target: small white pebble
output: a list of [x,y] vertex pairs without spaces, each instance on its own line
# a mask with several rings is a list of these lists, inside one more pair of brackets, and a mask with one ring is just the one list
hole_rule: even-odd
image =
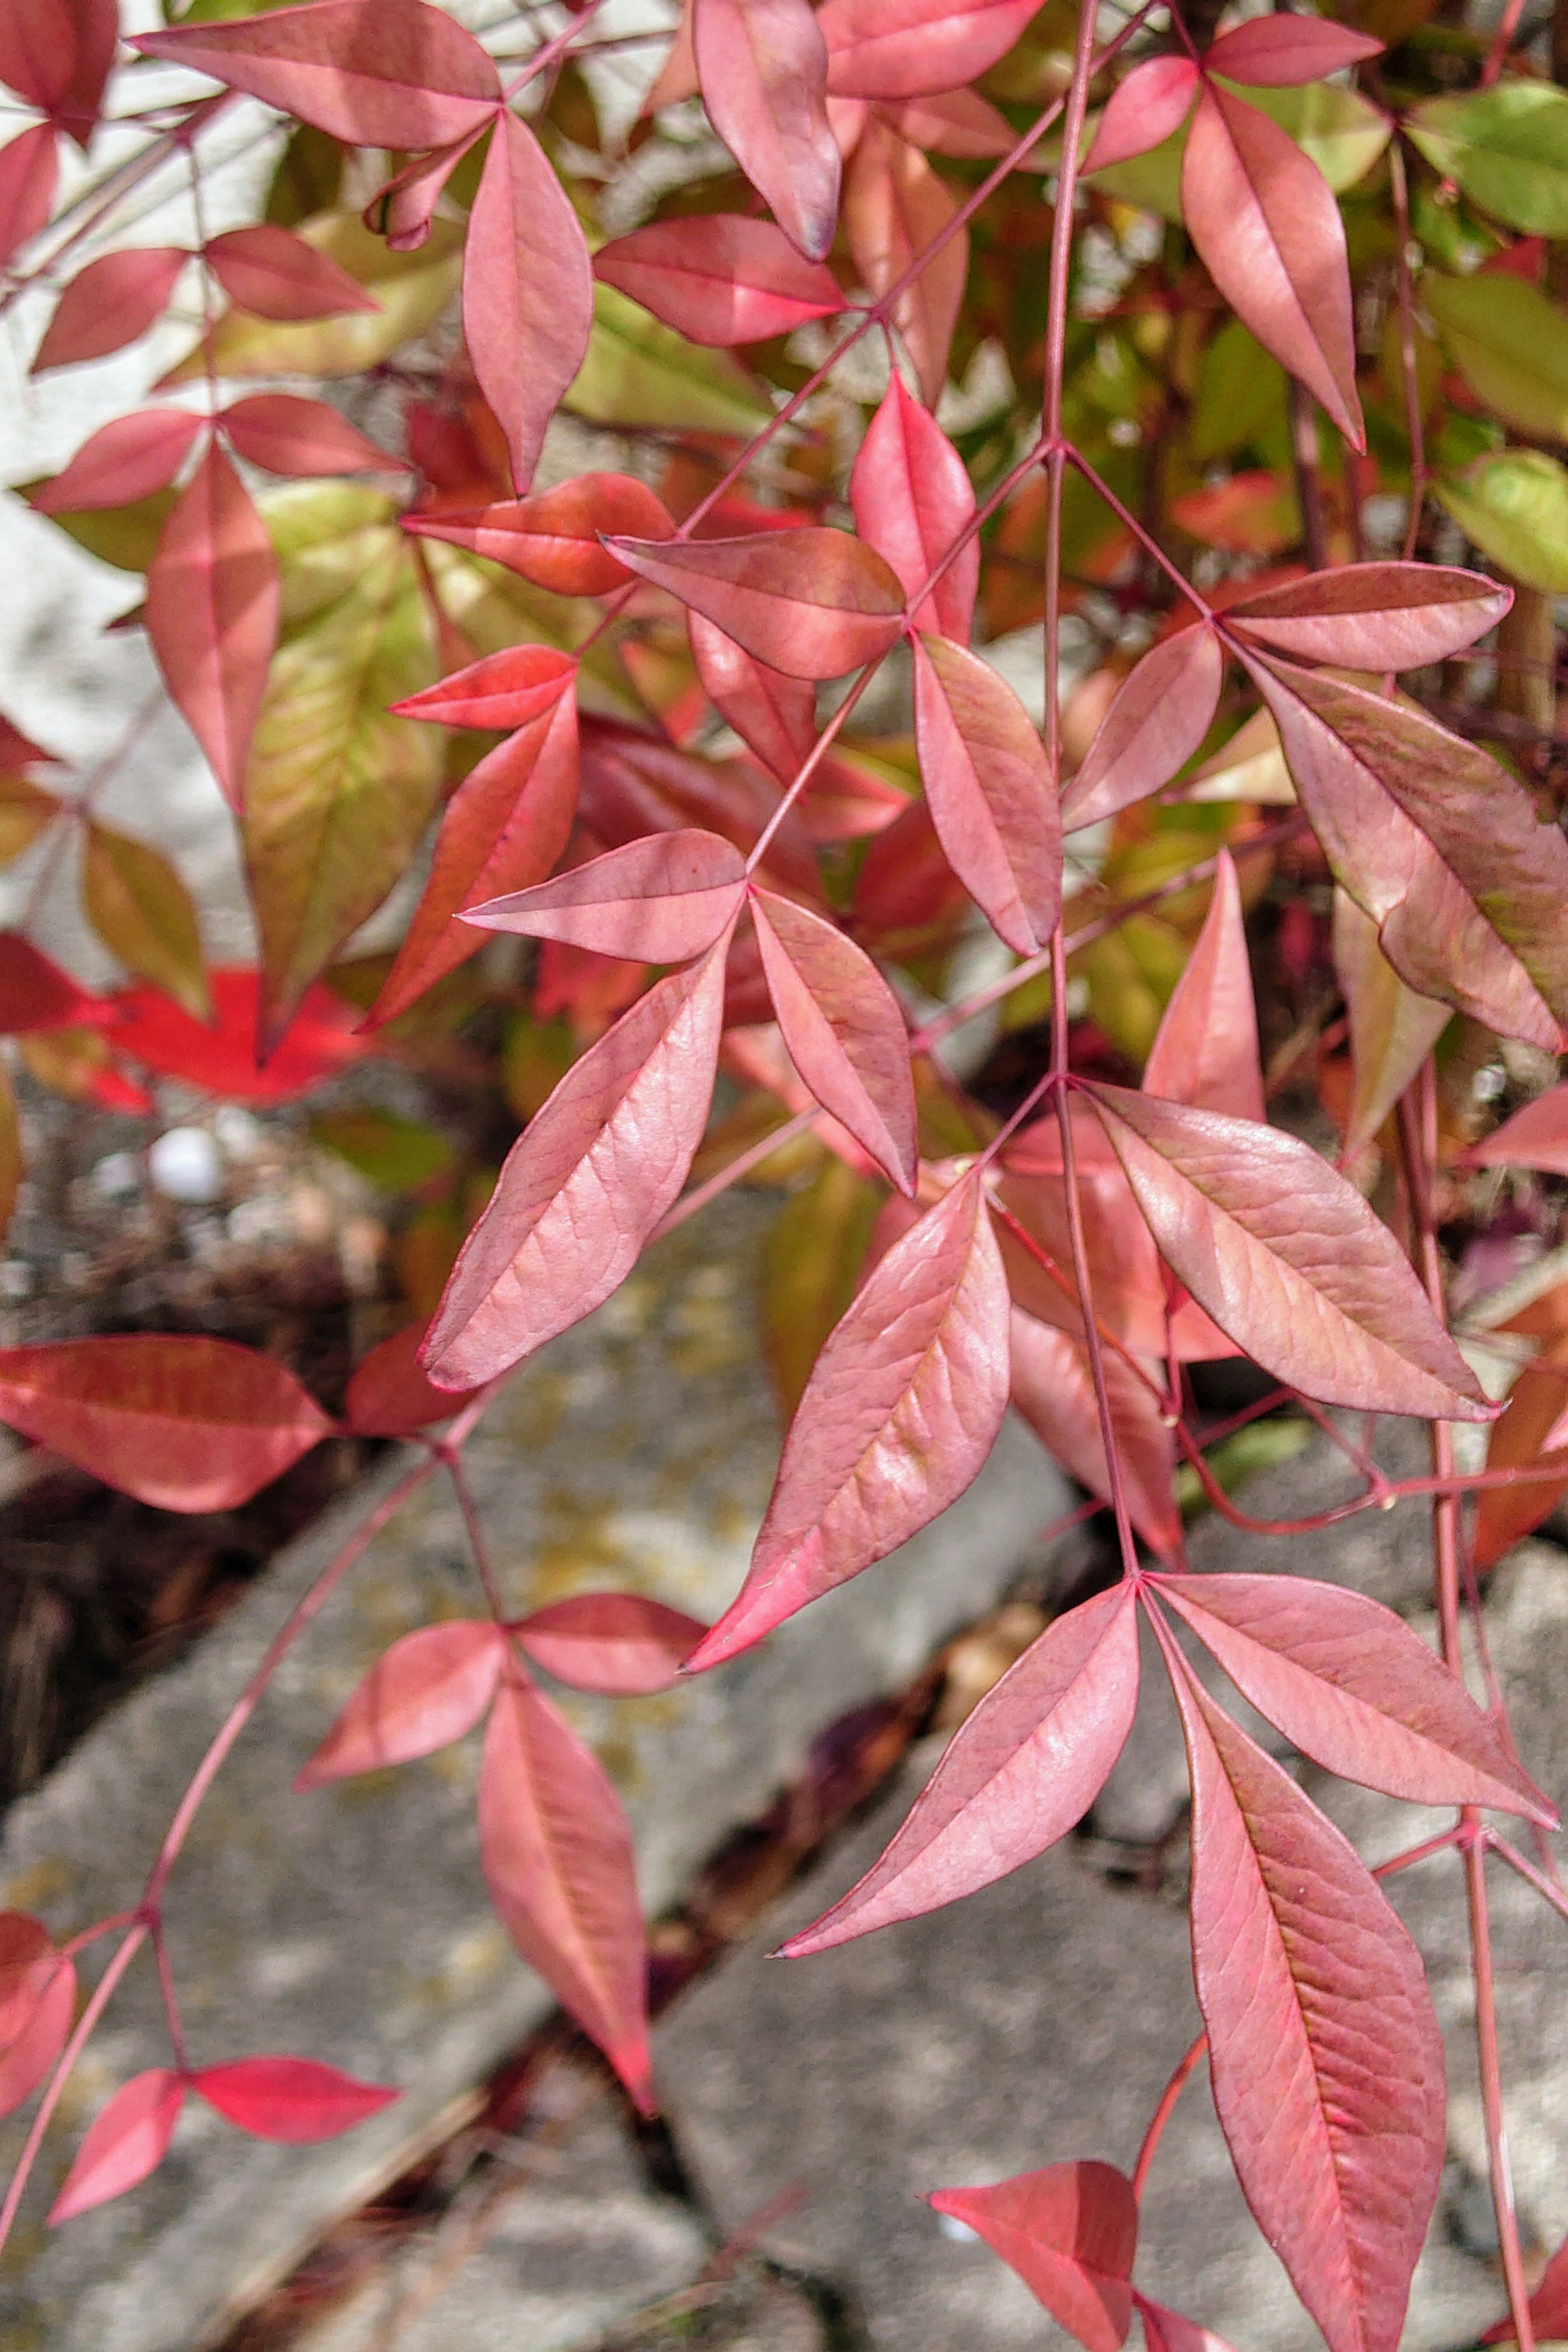
[[956,2242],[978,2242],[979,2233],[957,2217],[947,2213],[938,2213],[936,2217],[938,2230],[944,2237]]
[[184,1127],[169,1129],[150,1146],[147,1156],[152,1181],[158,1192],[174,1202],[194,1205],[211,1203],[221,1198],[225,1190],[225,1176],[220,1151],[215,1139],[205,1129]]

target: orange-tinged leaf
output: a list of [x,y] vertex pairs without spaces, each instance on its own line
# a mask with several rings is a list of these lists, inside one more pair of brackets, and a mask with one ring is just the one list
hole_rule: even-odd
[[723,348],[786,334],[810,320],[835,315],[844,309],[846,298],[830,270],[804,257],[776,224],[740,215],[717,214],[649,224],[600,247],[594,258],[594,275],[628,296],[695,343]]
[[[1067,1331],[1039,1321],[1016,1307],[1013,1309],[1011,1348],[1011,1399],[1013,1405],[1057,1460],[1089,1492],[1109,1502],[1110,1483],[1092,1374],[1085,1347]],[[1114,1351],[1105,1349],[1102,1362],[1124,1493],[1134,1530],[1153,1550],[1168,1557],[1179,1549],[1182,1524],[1174,1488],[1175,1441],[1156,1392]]]
[[647,1696],[673,1685],[684,1660],[708,1629],[701,1622],[646,1596],[631,1592],[600,1591],[575,1595],[549,1604],[511,1623],[510,1630],[531,1660],[559,1680],[575,1688],[606,1696]]
[[836,677],[887,653],[902,629],[904,600],[897,577],[877,551],[846,533],[810,526],[802,529],[668,545],[617,537],[609,541],[612,551],[628,568],[707,618],[760,660],[799,679]]
[[1062,853],[1060,806],[1039,736],[1016,693],[982,657],[943,639],[922,635],[915,644],[916,740],[928,805],[946,857],[1005,942],[1020,954],[1033,954],[1048,938],[1060,911]]
[[1214,630],[1204,625],[1161,640],[1142,658],[1120,688],[1083,761],[1062,796],[1062,819],[1068,830],[1109,817],[1167,785],[1204,742],[1217,709],[1224,671],[1224,654]]
[[[847,186],[843,223],[856,267],[872,296],[884,297],[955,219],[958,204],[921,152],[878,119],[868,121],[855,150]],[[927,406],[935,407],[946,378],[948,359],[968,273],[969,233],[962,227],[949,236],[892,304],[892,321],[907,350]]]
[[[973,491],[961,457],[929,412],[910,397],[896,372],[858,451],[849,481],[849,498],[858,535],[886,559],[911,600],[936,570],[975,512]],[[969,645],[979,575],[979,543],[973,534],[931,593],[911,609],[911,625]]]
[[692,47],[703,100],[713,126],[795,246],[809,261],[821,262],[831,247],[837,215],[840,157],[825,106],[828,53],[809,0],[693,0]]
[[1563,1476],[1482,1490],[1478,1496],[1474,1538],[1476,1567],[1483,1571],[1494,1566],[1505,1553],[1550,1517],[1568,1489],[1568,1430],[1562,1427],[1568,1402],[1568,1347],[1554,1344],[1524,1368],[1513,1384],[1502,1414],[1490,1433],[1487,1460],[1488,1470],[1561,1465]]
[[582,364],[593,320],[593,278],[584,231],[565,191],[531,131],[508,110],[497,123],[471,214],[464,273],[463,315],[465,337],[479,386],[507,436],[515,487],[525,492],[532,479],[546,427]]
[[132,503],[163,488],[174,478],[205,423],[192,411],[174,410],[141,410],[115,419],[90,436],[63,470],[30,496],[36,511],[52,515]]
[[404,525],[411,531],[461,546],[555,593],[573,596],[607,594],[626,583],[627,569],[601,544],[601,533],[656,540],[671,535],[675,527],[658,495],[637,478],[624,474],[587,472],[526,500],[499,503],[483,508],[411,515]]
[[356,1688],[319,1748],[297,1774],[292,1786],[299,1793],[343,1778],[419,1759],[467,1735],[481,1720],[498,1689],[510,1650],[505,1631],[491,1621],[448,1621],[421,1628],[394,1642]]
[[1202,931],[1167,1006],[1144,1068],[1144,1092],[1237,1118],[1264,1122],[1267,1118],[1256,1009],[1238,884],[1230,853],[1222,847],[1218,855],[1214,892]]
[[110,1486],[159,1507],[185,1513],[237,1508],[331,1433],[333,1425],[286,1367],[245,1347],[197,1335],[138,1334],[94,1338],[0,1350],[0,1419],[36,1444],[49,1446]]
[[145,624],[169,692],[191,727],[232,808],[240,808],[248,751],[261,705],[278,632],[279,598],[278,564],[261,519],[230,460],[217,448],[209,448],[167,519],[147,574]]
[[548,714],[574,684],[577,667],[574,657],[544,646],[523,645],[503,648],[400,700],[392,707],[398,716],[488,730],[520,728]]
[[1119,2352],[1129,2332],[1132,2305],[1130,2276],[1138,2234],[1138,2208],[1131,2184],[1121,2173],[1100,2162],[1058,2164],[984,2188],[942,2190],[929,2198],[934,2209],[971,2226],[1023,2278],[1054,2318],[1090,2352]]
[[124,2193],[152,2174],[166,2153],[184,2102],[185,2077],[169,2069],[154,2069],[135,2075],[112,2095],[89,2126],[47,2220],[53,2227]]
[[659,965],[684,962],[707,950],[733,925],[745,892],[745,864],[732,843],[700,829],[685,828],[634,841],[524,890],[474,903],[464,919],[484,929],[557,940],[610,956]]
[[32,364],[31,373],[104,355],[139,339],[163,315],[180,274],[191,257],[183,247],[128,247],[91,261],[67,284],[58,302]]
[[408,1436],[453,1416],[473,1391],[438,1391],[429,1382],[417,1359],[427,1326],[417,1321],[404,1328],[369,1351],[350,1378],[344,1396],[344,1425],[355,1435],[392,1437]]
[[262,1068],[256,1058],[260,977],[253,967],[225,967],[207,973],[215,1016],[212,1024],[198,1021],[158,989],[134,987],[114,1001],[116,1018],[108,1032],[117,1050],[153,1071],[222,1098],[259,1103],[278,1103],[303,1095],[337,1075],[364,1050],[353,1034],[356,1018],[350,1007],[322,986],[308,991],[283,1042]]
[[92,821],[87,828],[82,867],[82,899],[89,919],[106,946],[128,969],[163,990],[200,1021],[211,1011],[196,910],[176,869],[157,849]]

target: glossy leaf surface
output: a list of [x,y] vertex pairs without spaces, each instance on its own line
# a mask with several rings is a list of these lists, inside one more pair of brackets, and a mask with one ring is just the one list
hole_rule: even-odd
[[297,1792],[355,1774],[416,1759],[463,1737],[480,1721],[494,1696],[509,1654],[504,1631],[487,1621],[447,1621],[416,1630],[395,1642],[359,1685],[320,1747],[297,1775],[293,1786]]
[[1103,2162],[1084,2161],[1052,2166],[987,2188],[940,2190],[928,2200],[939,2210],[972,2227],[1023,2278],[1054,2318],[1089,2352],[1118,2352],[1129,2331],[1133,2303],[1130,2277],[1138,2233],[1138,2209],[1126,2177]]
[[531,1660],[555,1677],[575,1688],[610,1696],[647,1696],[673,1685],[683,1663],[708,1629],[700,1621],[638,1593],[607,1591],[579,1594],[547,1605],[515,1622],[511,1629]]
[[942,639],[923,636],[915,646],[916,738],[928,804],[947,859],[1006,944],[1022,955],[1035,953],[1048,937],[1061,908],[1061,817],[1041,740],[1015,692],[982,657]]

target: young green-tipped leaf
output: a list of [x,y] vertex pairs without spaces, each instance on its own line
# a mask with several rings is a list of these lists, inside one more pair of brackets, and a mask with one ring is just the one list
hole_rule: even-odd
[[1131,1728],[1139,1681],[1137,1614],[1130,1587],[1123,1585],[1088,1601],[1056,1620],[983,1698],[954,1734],[925,1788],[880,1859],[832,1908],[783,1947],[784,1957],[803,1957],[968,1895],[1039,1855],[1082,1820],[1104,1785]]
[[1083,2161],[1056,2165],[984,2188],[937,2191],[928,2200],[937,2210],[970,2226],[1017,2273],[1050,2314],[1089,2352],[1119,2352],[1129,2333],[1132,2306],[1130,2277],[1138,2235],[1138,2208],[1131,2184],[1121,2172],[1101,2162]]
[[296,1776],[293,1786],[297,1793],[344,1778],[422,1758],[462,1738],[480,1721],[495,1695],[510,1651],[504,1630],[487,1620],[446,1622],[421,1628],[395,1642],[354,1691],[321,1744]]
[[628,568],[709,619],[760,660],[797,678],[833,678],[882,656],[896,641],[902,628],[904,600],[897,577],[877,551],[846,533],[810,527],[734,538],[662,544],[615,537],[607,544]]
[[628,534],[654,541],[672,534],[674,526],[657,494],[635,478],[616,473],[585,473],[530,499],[477,509],[410,515],[404,526],[414,532],[463,547],[555,593],[567,596],[604,595],[626,584],[627,569],[601,544],[601,534]]
[[463,315],[465,338],[479,386],[507,436],[515,487],[524,493],[532,480],[546,428],[583,362],[593,321],[593,278],[584,231],[567,194],[533,132],[508,109],[495,129],[470,218],[464,276]]
[[208,760],[231,807],[240,808],[250,743],[258,719],[278,632],[279,596],[278,564],[260,517],[229,458],[215,447],[209,448],[167,518],[147,573],[145,625],[166,685]]
[[672,1686],[687,1656],[708,1630],[704,1623],[654,1600],[631,1592],[605,1591],[580,1594],[549,1604],[514,1622],[510,1629],[531,1660],[559,1680],[581,1690],[613,1696],[647,1696]]
[[170,2069],[152,2069],[133,2076],[110,2097],[89,2126],[47,2219],[54,2227],[128,2191],[154,2171],[167,2151],[185,2096],[186,2078]]
[[795,247],[810,261],[822,262],[832,244],[837,212],[841,157],[826,110],[827,53],[822,32],[808,0],[693,0],[691,40],[702,98],[714,128]]
[[1375,1411],[1484,1422],[1492,1412],[1462,1355],[1434,1316],[1405,1255],[1354,1188],[1304,1142],[1279,1130],[1097,1084],[1089,1090],[1163,1257],[1215,1321],[1264,1370],[1321,1402]]
[[1152,646],[1124,680],[1062,799],[1062,821],[1068,830],[1100,821],[1163,788],[1203,745],[1217,709],[1224,671],[1223,651],[1213,628],[1204,625],[1183,630]]
[[1265,1123],[1267,1116],[1256,1009],[1240,897],[1234,861],[1224,847],[1218,856],[1214,892],[1203,929],[1168,1003],[1143,1071],[1144,1092],[1236,1118]]
[[[1013,1405],[1057,1460],[1088,1490],[1109,1502],[1110,1484],[1092,1374],[1085,1347],[1067,1331],[1039,1321],[1016,1307],[1013,1309],[1011,1348],[1011,1399]],[[1123,1488],[1133,1528],[1151,1549],[1169,1558],[1179,1549],[1182,1524],[1174,1489],[1175,1441],[1156,1392],[1113,1350],[1104,1349],[1102,1360]]]
[[[849,498],[858,536],[887,560],[909,598],[916,596],[975,513],[974,493],[961,457],[929,411],[910,397],[896,371],[864,438],[850,476]],[[969,645],[979,575],[979,542],[973,534],[930,593],[910,613],[913,626]]]
[[928,803],[946,858],[1005,943],[1022,955],[1035,954],[1048,938],[1060,910],[1062,859],[1060,807],[1039,735],[1015,692],[982,657],[942,639],[922,636],[915,644],[916,740]]
[[1480,574],[1450,567],[1393,562],[1349,564],[1285,583],[1227,606],[1224,624],[1247,639],[1300,660],[1329,663],[1367,670],[1406,670],[1446,659],[1470,645],[1498,624],[1512,603],[1512,591]]
[[595,277],[628,296],[694,343],[724,348],[787,334],[811,320],[836,315],[845,308],[845,294],[825,264],[806,260],[774,223],[732,214],[706,215],[649,224],[600,247],[594,258]]

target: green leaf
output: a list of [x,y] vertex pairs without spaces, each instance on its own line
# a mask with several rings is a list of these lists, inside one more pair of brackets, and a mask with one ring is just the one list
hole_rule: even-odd
[[871,1234],[881,1190],[829,1153],[811,1181],[789,1198],[769,1234],[764,1254],[763,1292],[763,1347],[785,1422],[793,1416],[822,1345],[850,1303]]
[[1286,377],[1280,364],[1262,349],[1238,319],[1226,320],[1202,354],[1188,446],[1193,459],[1201,466],[1255,443],[1259,434],[1283,422],[1286,415]]
[[1568,317],[1538,289],[1513,275],[1498,274],[1460,278],[1428,273],[1422,281],[1422,299],[1441,331],[1449,352],[1471,390],[1487,407],[1521,432],[1554,439],[1568,440]]
[[[378,364],[429,328],[453,294],[460,278],[463,226],[437,217],[426,244],[412,252],[394,252],[353,213],[334,210],[299,224],[295,233],[334,262],[380,302],[380,310],[296,322],[274,321],[231,310],[217,322],[213,340],[214,363],[219,375],[241,379],[299,376],[321,378],[355,374]],[[205,372],[199,348],[163,380],[169,384],[198,378]]]
[[1462,477],[1435,483],[1436,495],[1476,546],[1518,582],[1548,593],[1568,593],[1568,468],[1544,452],[1513,449],[1479,458]]
[[[1275,89],[1249,87],[1240,94],[1297,141],[1337,195],[1362,179],[1382,153],[1392,132],[1388,120],[1355,92],[1331,84],[1314,83],[1294,88]],[[1187,134],[1185,125],[1145,154],[1091,174],[1089,184],[1123,201],[1154,212],[1174,225],[1181,222],[1180,177]]]
[[257,503],[279,563],[283,628],[291,631],[321,614],[373,571],[388,550],[404,546],[394,502],[384,494],[341,480],[293,484],[264,493]]
[[608,425],[679,428],[750,436],[773,413],[752,378],[729,352],[698,347],[611,286],[598,283],[595,290],[595,322],[583,368],[565,396],[564,406],[591,422]]
[[[156,551],[163,527],[175,502],[177,492],[171,487],[117,508],[54,515],[47,518],[90,554],[119,570],[144,573]],[[16,486],[22,497],[43,486],[41,479]]]
[[132,972],[154,983],[199,1021],[209,1019],[211,1008],[196,912],[183,880],[169,860],[153,846],[92,822],[87,828],[82,871],[82,902],[89,922],[105,945]]
[[440,1131],[382,1109],[363,1106],[317,1115],[310,1123],[312,1139],[344,1160],[383,1192],[397,1193],[414,1191],[451,1167],[455,1157],[453,1145]]
[[1568,92],[1539,80],[1513,79],[1462,95],[1426,100],[1406,117],[1407,132],[1425,157],[1443,176],[1454,179],[1476,205],[1519,231],[1552,237],[1568,236]]
[[442,772],[443,730],[391,716],[386,706],[433,682],[438,669],[431,619],[406,544],[393,533],[359,582],[282,646],[274,661],[253,744],[246,787],[243,836],[248,885],[260,938],[266,1036],[275,1039],[309,986],[348,938],[378,908],[410,864],[437,802]]

